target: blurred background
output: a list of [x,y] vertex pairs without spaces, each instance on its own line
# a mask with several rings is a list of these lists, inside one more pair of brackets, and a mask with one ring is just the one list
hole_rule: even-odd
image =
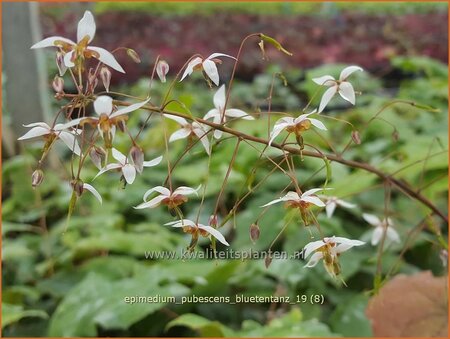
[[[388,209],[402,240],[385,248],[380,261],[388,282],[397,282],[383,297],[396,302],[398,317],[386,317],[387,311],[371,295],[378,263],[378,249],[368,244],[340,257],[347,288],[329,278],[322,265],[305,270],[303,260],[274,260],[267,269],[263,260],[175,260],[145,259],[144,251],[178,251],[186,247],[190,239],[181,232],[161,225],[174,219],[166,209],[135,210],[147,188],[162,184],[168,174],[165,164],[146,170],[133,184],[121,190],[118,174],[103,175],[93,182],[105,200],[101,206],[92,196],[83,195],[66,229],[66,220],[70,194],[70,156],[63,147],[54,149],[45,166],[45,181],[34,191],[30,179],[41,153],[42,142],[17,143],[16,138],[27,131],[21,125],[38,121],[50,122],[64,101],[56,101],[50,82],[57,73],[53,50],[30,51],[30,46],[44,37],[58,35],[75,40],[77,23],[87,8],[95,15],[97,31],[93,44],[110,50],[123,46],[136,50],[142,62],[137,65],[124,51],[114,54],[127,74],[113,73],[111,90],[145,98],[155,58],[159,55],[170,64],[169,82],[191,55],[217,52],[235,55],[244,36],[258,31],[275,38],[294,56],[286,56],[268,45],[267,60],[263,60],[256,40],[246,44],[231,95],[231,106],[252,113],[267,110],[273,73],[282,72],[288,83],[276,78],[271,109],[298,114],[318,87],[310,79],[327,73],[336,77],[345,65],[360,65],[366,72],[354,75],[354,88],[361,92],[354,108],[335,98],[324,114],[362,126],[392,99],[413,100],[426,109],[402,105],[391,106],[382,112],[382,117],[360,131],[363,144],[351,148],[344,158],[366,162],[409,183],[447,214],[448,127],[448,4],[435,2],[351,3],[342,2],[190,3],[101,2],[97,3],[6,3],[2,5],[3,65],[2,144],[2,336],[199,336],[290,337],[447,335],[446,249],[447,225],[434,217],[422,222],[429,211],[400,192],[393,190]],[[359,205],[353,210],[338,209],[331,220],[322,213],[317,217],[325,233],[369,241],[374,229],[361,218],[362,212],[382,216],[385,208],[383,183],[374,175],[332,163],[332,194]],[[271,208],[260,221],[261,236],[254,245],[249,237],[249,227],[261,213],[260,205],[277,198],[289,179],[277,171],[240,207],[236,217],[222,230],[234,250],[266,250],[290,218],[281,205]],[[227,139],[216,146],[210,165],[201,147],[195,147],[173,172],[175,184],[195,187],[209,179],[200,221],[206,222],[213,208],[236,143]],[[236,305],[199,303],[180,305],[162,302],[129,305],[123,301],[125,296],[232,296],[236,294],[270,296],[324,295],[324,305],[307,302],[295,305],[254,303]],[[241,146],[220,209],[222,218],[247,188],[249,175],[259,156],[250,146]],[[213,93],[198,72],[175,87],[172,96],[181,101],[199,118],[213,107]],[[292,253],[301,250],[311,237],[295,217],[272,248]],[[140,138],[148,160],[164,152],[164,126],[156,116]],[[321,186],[326,176],[321,159],[298,161],[298,179],[308,187]],[[329,131],[323,134],[336,149],[343,149],[352,131],[348,124],[324,119]],[[250,122],[240,121],[233,126],[246,133],[267,137],[267,119]],[[329,145],[315,133],[307,133],[304,140],[330,153]],[[127,126],[136,133],[147,115],[137,112],[131,115]],[[151,99],[160,102],[169,86],[155,81]],[[200,199],[192,198],[182,209],[188,218],[196,215]],[[170,144],[170,159],[176,160],[186,147],[184,140]],[[219,67],[222,82],[228,83],[233,63],[226,59]],[[98,170],[89,162],[81,179],[90,184]],[[430,304],[411,296],[412,304],[405,304],[407,293],[429,293]],[[255,179],[256,183],[271,171],[270,163],[260,163]],[[131,144],[125,135],[117,134],[117,147],[125,153]],[[66,76],[66,93],[75,91]],[[420,318],[416,327],[411,326],[411,316]],[[406,274],[415,281],[398,279],[399,274]],[[207,249],[208,241],[203,241],[197,250]],[[170,133],[179,127],[169,123]],[[419,316],[410,310],[421,309]]]

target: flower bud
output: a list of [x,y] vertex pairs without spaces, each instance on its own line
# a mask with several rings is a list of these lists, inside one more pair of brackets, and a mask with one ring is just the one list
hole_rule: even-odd
[[352,139],[355,143],[356,144],[361,144],[361,140],[359,132],[357,130],[353,130],[351,134]]
[[55,92],[60,94],[64,92],[64,81],[61,77],[56,75],[53,80],[52,85],[53,88]]
[[266,257],[265,260],[265,266],[267,269],[270,265],[272,261],[272,256],[270,252],[269,253]]
[[90,69],[88,75],[88,81],[89,85],[93,91],[95,89],[98,83],[97,75],[95,73],[92,69]]
[[93,146],[90,151],[89,154],[92,161],[97,168],[100,169],[102,168],[102,164],[103,162],[106,158],[107,153],[106,152],[102,147],[97,146]]
[[144,157],[144,153],[142,149],[137,145],[134,145],[131,149],[129,153],[132,160],[136,169],[139,173],[142,173],[143,169]]
[[59,73],[60,76],[63,76],[65,73],[67,69],[64,62],[64,57],[62,53],[61,52],[57,52],[56,55],[56,63]]
[[162,83],[165,83],[166,81],[166,75],[168,72],[169,71],[169,67],[168,63],[164,60],[159,60],[157,64],[156,71],[158,76]]
[[127,51],[128,56],[136,63],[141,63],[141,60],[137,52],[134,50],[130,48],[128,48]]
[[209,219],[209,225],[213,227],[216,227],[218,224],[218,219],[217,215],[211,215]]
[[43,181],[44,177],[44,174],[42,170],[40,169],[36,169],[32,174],[31,179],[32,183],[32,187],[35,188],[40,185]]
[[260,236],[260,229],[258,225],[256,224],[252,224],[250,227],[249,231],[250,235],[250,238],[254,244],[259,238]]
[[76,179],[71,182],[71,184],[73,189],[77,196],[80,197],[82,194],[84,190],[84,184],[82,180],[80,179]]
[[103,65],[100,71],[100,76],[104,87],[107,92],[109,92],[109,89],[111,77],[111,72],[108,67],[104,66]]
[[393,137],[394,142],[398,142],[399,138],[399,132],[395,129],[392,134],[392,139]]

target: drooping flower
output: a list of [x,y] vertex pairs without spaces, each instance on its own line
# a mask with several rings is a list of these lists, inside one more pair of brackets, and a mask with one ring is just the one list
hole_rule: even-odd
[[290,191],[284,196],[280,198],[274,200],[262,206],[263,207],[269,206],[281,202],[287,202],[288,207],[297,207],[306,208],[310,206],[311,204],[320,207],[324,207],[325,203],[318,197],[314,193],[324,190],[324,188],[314,188],[316,189],[311,189],[305,192],[300,195],[296,192]]
[[166,81],[166,76],[169,71],[169,64],[164,60],[159,60],[156,67],[156,71],[159,78],[162,83],[165,83]]
[[400,242],[400,238],[397,232],[393,227],[393,221],[389,218],[385,218],[382,220],[374,215],[364,213],[363,218],[371,225],[375,227],[375,229],[372,234],[371,243],[374,247],[379,243],[383,236],[384,232],[386,232],[386,240],[393,242]]
[[337,206],[340,206],[346,208],[354,208],[357,206],[356,205],[345,201],[333,196],[320,196],[320,198],[326,200],[325,203],[326,207],[325,205],[326,213],[328,218],[331,218]]
[[338,257],[342,253],[355,246],[360,246],[366,243],[359,240],[352,240],[342,237],[332,236],[334,237],[326,237],[322,240],[314,241],[307,244],[303,250],[303,256],[305,259],[312,255],[305,267],[315,267],[319,261],[323,259],[324,266],[328,273],[334,278],[340,274],[341,270]]
[[301,115],[296,118],[288,117],[284,117],[280,119],[276,122],[270,135],[269,147],[274,139],[285,129],[290,133],[294,133],[297,135],[306,130],[310,129],[311,125],[312,125],[322,130],[328,130],[322,122],[318,120],[313,118],[309,118],[309,116],[316,113],[316,109],[313,112],[306,114]]
[[207,154],[210,155],[210,144],[207,135],[209,127],[199,123],[195,122],[190,123],[185,119],[181,117],[165,114],[164,115],[165,117],[175,121],[180,124],[182,128],[174,132],[169,138],[169,142],[172,142],[178,140],[195,136],[199,139],[203,146]]
[[[71,40],[60,36],[54,36],[46,38],[32,46],[31,49],[50,47],[57,47],[64,52],[64,65],[69,68],[81,65],[84,59],[95,58],[119,72],[126,73],[110,52],[102,48],[88,45],[95,37],[96,27],[94,17],[90,11],[85,11],[83,18],[79,21],[77,31],[77,43]],[[64,70],[59,67],[60,71],[64,72]]]
[[184,232],[187,233],[192,234],[194,242],[191,243],[191,247],[195,244],[198,238],[198,235],[205,237],[213,236],[215,238],[224,245],[229,246],[229,244],[221,233],[216,229],[210,226],[205,225],[186,219],[182,219],[182,220],[170,222],[165,224],[165,225],[173,227],[182,227]]
[[321,76],[323,77],[313,78],[312,80],[319,85],[331,87],[325,91],[322,97],[319,107],[318,113],[321,113],[333,97],[338,93],[345,100],[349,102],[354,105],[355,103],[355,92],[353,87],[351,83],[346,80],[350,75],[356,71],[363,71],[362,67],[356,66],[350,66],[343,69],[340,74],[339,80],[336,80],[333,76],[329,75]]
[[47,124],[43,122],[36,122],[38,123],[33,123],[23,126],[31,128],[27,133],[17,139],[20,140],[25,140],[37,137],[43,137],[49,146],[56,138],[62,140],[72,152],[79,156],[81,152],[78,142],[76,139],[76,135],[82,131],[76,129],[69,131],[67,130],[72,127],[70,123],[62,124],[57,124],[52,128]]
[[[120,169],[125,180],[127,184],[132,184],[135,180],[137,169],[134,163],[127,158],[126,156],[116,149],[112,147],[112,154],[113,158],[119,162],[117,163],[111,163],[107,165],[102,169],[98,173],[95,178],[104,173],[110,170],[116,169]],[[158,165],[162,159],[162,155],[150,161],[143,161],[143,167],[152,167]]]
[[236,60],[233,56],[221,53],[214,53],[205,59],[198,57],[195,58],[189,62],[181,78],[180,82],[187,76],[192,74],[194,70],[202,69],[213,83],[217,86],[219,85],[219,75],[216,63],[221,63],[221,60],[217,57],[227,57]]
[[[208,111],[204,117],[205,120],[212,118],[213,122],[217,124],[222,124],[226,121],[227,117],[234,118],[241,118],[245,120],[254,120],[254,118],[243,111],[238,109],[225,109],[226,96],[225,91],[225,85],[222,85],[214,95],[213,100],[215,108]],[[214,130],[214,138],[219,139],[222,135],[222,131],[218,130]]]
[[[166,188],[162,186],[157,186],[152,188],[145,192],[143,199],[145,202],[135,207],[136,209],[153,208],[157,207],[161,204],[165,204],[172,209],[188,201],[187,195],[196,194],[196,195],[201,186],[195,189],[190,187],[182,186],[177,188],[173,192]],[[160,194],[148,201],[147,200],[148,196],[154,192],[158,192]]]

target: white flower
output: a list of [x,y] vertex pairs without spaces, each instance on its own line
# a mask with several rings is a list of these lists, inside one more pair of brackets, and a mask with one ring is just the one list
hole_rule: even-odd
[[210,144],[207,135],[209,127],[199,123],[195,122],[190,123],[184,118],[172,115],[164,114],[165,117],[175,121],[180,124],[182,128],[174,132],[169,138],[169,142],[171,142],[189,137],[190,136],[194,135],[199,139],[203,146],[207,154],[210,155]]
[[[137,209],[152,208],[156,207],[161,203],[166,204],[169,208],[173,208],[185,202],[189,199],[185,196],[193,194],[199,195],[197,193],[201,186],[196,189],[189,187],[183,186],[179,187],[172,192],[168,189],[162,186],[157,186],[150,189],[145,193],[143,199],[145,202],[135,207]],[[148,201],[146,200],[149,195],[153,193],[158,191],[159,195]]]
[[274,139],[285,129],[291,133],[293,132],[297,134],[301,132],[310,128],[311,124],[318,128],[322,130],[328,130],[323,123],[317,119],[309,118],[310,115],[316,113],[316,109],[313,112],[306,114],[301,115],[296,118],[288,117],[284,117],[278,120],[275,124],[270,136],[269,147]]
[[215,60],[216,58],[221,57],[227,57],[235,60],[237,59],[227,54],[219,53],[212,53],[208,58],[204,59],[200,57],[195,58],[188,63],[180,81],[180,82],[187,76],[192,74],[194,70],[199,68],[204,70],[207,76],[211,79],[213,83],[217,86],[219,85],[219,75]]
[[326,204],[325,210],[326,208],[326,213],[328,218],[331,218],[337,206],[340,206],[346,208],[355,208],[356,206],[355,204],[349,203],[336,197],[331,197],[321,196],[320,198],[324,199],[326,200],[325,204]]
[[43,122],[39,122],[26,125],[23,127],[32,127],[27,133],[17,139],[20,140],[24,140],[33,138],[37,137],[46,136],[49,138],[58,138],[62,140],[73,153],[80,156],[81,151],[78,143],[75,136],[76,134],[82,132],[78,130],[72,131],[66,131],[66,129],[72,127],[70,123],[64,124],[57,124],[52,128],[47,124]]
[[[126,182],[129,184],[133,183],[135,179],[137,170],[135,164],[128,160],[126,156],[116,149],[112,147],[112,155],[119,163],[113,163],[106,165],[103,169],[99,171],[95,178],[107,171],[115,169],[120,169]],[[158,165],[162,159],[162,155],[150,161],[143,161],[143,167],[152,167]]]
[[90,11],[85,11],[83,18],[78,22],[77,37],[77,43],[71,40],[63,37],[57,36],[49,37],[35,44],[31,47],[32,49],[48,47],[57,47],[65,52],[64,59],[64,65],[67,67],[74,67],[76,61],[93,57],[99,60],[103,63],[120,72],[126,73],[110,52],[102,48],[88,45],[94,38],[96,30],[96,26],[93,15]]
[[306,245],[303,250],[303,255],[305,259],[312,254],[311,258],[305,266],[310,268],[316,266],[319,261],[323,259],[325,269],[333,278],[340,274],[340,267],[338,258],[340,254],[355,246],[360,246],[366,243],[358,240],[352,240],[342,237],[337,237],[333,236],[333,237],[311,242]]
[[216,229],[210,226],[208,226],[198,223],[192,221],[187,219],[182,219],[182,220],[170,222],[165,224],[165,225],[173,227],[182,227],[187,233],[196,234],[200,233],[204,237],[211,235],[224,245],[229,246],[229,244],[221,233]]
[[289,191],[286,195],[280,198],[274,200],[260,207],[265,207],[276,203],[283,202],[288,202],[292,206],[307,207],[311,204],[315,205],[319,207],[324,207],[325,205],[314,193],[324,190],[324,188],[318,188],[314,189],[311,189],[303,193],[301,196],[297,193],[293,191]]
[[311,79],[317,84],[326,86],[331,87],[326,90],[322,97],[319,108],[318,112],[320,114],[337,92],[342,98],[347,101],[354,105],[355,103],[355,92],[351,83],[346,80],[353,72],[358,71],[363,71],[362,67],[356,66],[350,66],[345,68],[344,68],[340,74],[339,80],[336,80],[333,76],[329,75]]
[[392,227],[393,223],[390,218],[386,218],[382,220],[377,217],[377,216],[369,214],[364,213],[363,218],[370,224],[375,227],[375,229],[372,234],[371,245],[375,246],[378,244],[383,236],[383,233],[386,232],[386,240],[394,242],[400,242],[400,237],[396,230]]
[[[212,118],[214,123],[221,124],[225,122],[227,117],[237,118],[241,118],[247,120],[254,120],[254,118],[243,111],[238,109],[228,109],[224,110],[226,99],[225,89],[225,85],[222,85],[215,94],[213,100],[215,108],[208,111],[204,117],[205,120]],[[218,130],[214,130],[214,138],[219,139],[222,135],[222,131]]]
[[83,190],[86,190],[92,193],[98,201],[102,204],[102,198],[98,192],[94,187],[89,184],[84,183],[83,186]]

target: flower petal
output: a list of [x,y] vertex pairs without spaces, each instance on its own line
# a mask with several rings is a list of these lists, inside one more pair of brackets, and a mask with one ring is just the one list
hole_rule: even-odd
[[110,115],[110,118],[114,118],[118,116],[126,114],[139,109],[145,105],[150,101],[150,98],[140,103],[133,104],[129,106],[119,109],[115,112]]
[[[365,244],[365,242],[359,240],[355,240],[342,237],[335,237],[335,236],[331,238],[331,239],[332,242],[337,243],[350,245],[355,246],[360,246]],[[330,239],[330,238],[326,238],[329,239]]]
[[200,224],[198,224],[198,228],[202,229],[206,231],[218,240],[218,241],[227,246],[229,246],[229,244],[224,237],[218,230],[213,228],[213,227]]
[[96,30],[96,26],[94,18],[91,12],[87,10],[84,14],[81,20],[79,21],[77,29],[77,41],[78,43],[82,40],[87,36],[88,36],[88,43],[90,43],[94,37],[95,35]]
[[143,200],[146,201],[147,197],[154,192],[158,192],[159,193],[165,197],[169,197],[171,194],[170,190],[162,186],[156,186],[146,191],[143,197]]
[[48,129],[44,127],[37,126],[28,131],[27,133],[17,139],[18,140],[24,140],[45,135],[52,133],[51,132],[49,128]]
[[174,132],[169,138],[169,142],[171,142],[182,139],[186,138],[191,134],[191,130],[187,128],[183,128]]
[[301,200],[306,202],[311,203],[319,207],[324,207],[325,205],[325,203],[320,200],[321,199],[315,196],[305,196],[307,197],[302,197]]
[[117,61],[113,55],[113,54],[108,51],[105,49],[98,47],[90,46],[89,45],[88,50],[92,50],[98,54],[98,56],[94,54],[93,56],[95,57],[103,63],[119,72],[124,73],[125,73],[124,69],[122,67]]
[[319,106],[318,113],[321,113],[328,104],[333,97],[337,92],[338,90],[338,86],[333,86],[326,90],[323,95]]
[[95,179],[99,176],[106,172],[110,170],[117,169],[123,167],[119,164],[113,163],[114,164],[109,164],[104,167],[104,168],[100,170],[94,178]]
[[156,197],[147,202],[142,203],[134,208],[136,209],[153,208],[158,206],[161,202],[163,200],[167,197],[163,195],[160,195]]
[[199,57],[197,57],[195,58],[189,62],[180,80],[180,83],[187,75],[191,75],[194,69],[194,67],[202,63],[202,59]]
[[342,82],[339,86],[339,93],[342,98],[354,105],[355,103],[355,93],[352,85],[348,82]]
[[173,193],[173,195],[177,194],[186,195],[194,194],[198,195],[198,191],[201,187],[201,185],[199,185],[196,189],[189,187],[185,186],[181,186],[176,189]]
[[43,48],[48,47],[57,47],[56,43],[60,41],[71,45],[76,45],[74,44],[76,43],[69,39],[63,37],[57,36],[53,36],[44,39],[36,43],[32,46],[31,45],[31,49]]
[[226,85],[222,85],[217,91],[214,95],[213,100],[215,108],[222,114],[222,112],[224,108],[226,99],[225,86]]
[[328,86],[332,86],[336,84],[336,82],[335,78],[329,75],[324,75],[326,76],[323,76],[311,79],[317,84],[320,85]]
[[72,152],[79,156],[81,155],[81,150],[75,136],[71,133],[64,131],[62,131],[58,133],[58,137],[63,141]]
[[363,69],[361,67],[357,66],[350,66],[343,69],[340,74],[339,80],[341,81],[345,81],[350,75],[356,71],[363,71]]
[[308,262],[304,267],[308,267],[310,268],[316,266],[319,261],[323,258],[323,253],[319,252],[317,252],[313,254]]
[[336,202],[328,202],[326,205],[326,213],[328,218],[331,218],[334,212],[337,205],[336,206]]
[[66,67],[70,68],[75,66],[74,61],[73,63],[72,59],[74,56],[75,51],[73,50],[64,55],[64,63]]
[[319,241],[314,241],[309,243],[306,245],[305,246],[303,250],[304,255],[304,258],[307,258],[311,253],[315,251],[326,244],[324,242],[323,240],[317,240]]
[[215,53],[211,54],[208,58],[205,59],[208,60],[219,57],[226,57],[231,58],[235,60],[236,60],[236,58],[230,55],[221,53]]
[[132,184],[134,182],[136,175],[136,170],[134,166],[130,164],[127,164],[122,167],[122,173],[125,179],[128,184]]
[[383,233],[383,227],[379,226],[375,228],[372,234],[371,243],[372,246],[376,246],[380,241],[382,237]]
[[309,196],[317,192],[322,191],[327,189],[321,188],[314,188],[316,189],[311,189],[304,192],[301,196],[302,198],[308,196]]
[[274,140],[289,124],[285,123],[281,124],[276,124],[273,129],[270,135],[270,139],[268,145],[270,146]]
[[377,217],[375,215],[363,213],[362,216],[366,222],[367,222],[373,226],[380,226],[381,224],[381,220]]
[[182,219],[180,220],[174,221],[163,224],[166,226],[177,227],[181,227],[188,226],[197,227],[196,223],[193,222],[193,221],[186,219]]
[[207,154],[210,155],[210,144],[207,135],[208,132],[206,131],[202,128],[198,127],[193,129],[194,134],[198,137],[204,148]]
[[163,116],[174,121],[175,121],[182,126],[187,125],[189,124],[186,119],[183,118],[178,116],[167,114],[163,114]]
[[96,97],[98,98],[94,101],[94,108],[95,112],[99,115],[104,114],[110,115],[113,109],[113,100],[110,96],[103,95],[103,96]]
[[400,237],[398,233],[395,229],[391,227],[387,227],[387,238],[392,241],[395,242],[400,242]]
[[261,206],[261,207],[265,207],[278,203],[283,201],[282,198],[278,198],[278,199],[273,200],[266,204]]
[[220,116],[220,111],[218,109],[214,108],[214,109],[209,110],[205,115],[203,118],[205,120],[209,120],[207,119],[213,118],[217,116],[221,117]]
[[308,119],[311,123],[313,125],[318,128],[322,130],[327,130],[326,126],[319,120],[311,118],[308,118]]
[[87,190],[93,194],[98,201],[102,204],[102,198],[101,196],[95,188],[89,184],[84,183],[83,185],[83,189]]
[[244,111],[237,109],[227,109],[224,114],[230,117],[241,118],[245,120],[255,120],[254,117],[248,114]]
[[112,148],[112,155],[121,165],[125,165],[127,160],[126,156],[116,149],[114,148]]
[[336,201],[338,205],[339,205],[346,208],[354,208],[358,205],[351,203],[350,203],[340,199],[337,199]]
[[153,167],[161,163],[163,156],[160,156],[152,160],[148,161],[144,161],[143,163],[143,167]]
[[206,74],[217,87],[219,84],[219,75],[217,67],[214,61],[212,61],[207,59],[203,61],[202,65],[204,70]]

